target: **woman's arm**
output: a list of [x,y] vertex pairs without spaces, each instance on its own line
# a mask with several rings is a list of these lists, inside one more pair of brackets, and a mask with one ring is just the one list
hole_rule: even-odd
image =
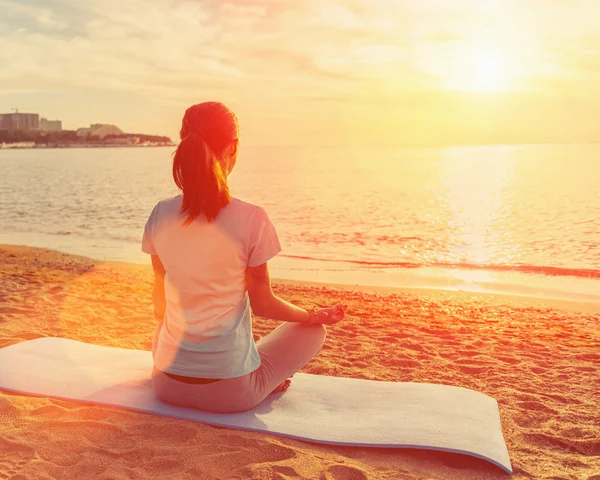
[[160,259],[156,254],[151,256],[154,273],[153,301],[156,318],[163,321],[166,309],[166,302],[164,286],[165,269]]
[[248,267],[246,276],[248,292],[252,309],[254,313],[260,317],[290,322],[304,323],[308,323],[310,316],[309,312],[286,301],[279,298],[272,292],[267,263],[254,267]]

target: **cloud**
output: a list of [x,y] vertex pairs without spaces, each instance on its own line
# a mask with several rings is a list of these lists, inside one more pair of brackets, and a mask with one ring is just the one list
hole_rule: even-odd
[[[343,114],[358,117],[369,107],[382,110],[398,105],[414,105],[415,92],[441,89],[444,83],[439,65],[468,45],[490,45],[504,48],[515,60],[521,75],[543,90],[576,91],[581,82],[595,80],[600,63],[600,39],[593,36],[600,28],[600,5],[594,0],[551,1],[545,0],[465,0],[453,2],[442,0],[299,0],[292,2],[277,0],[85,0],[29,0],[0,0],[0,95],[10,99],[19,94],[37,93],[66,98],[70,92],[112,92],[120,99],[128,96],[164,108],[180,108],[194,99],[212,98],[225,100],[248,114],[264,114],[265,110],[282,116],[304,118],[316,111],[323,115]],[[423,106],[437,111],[431,102]],[[589,94],[598,92],[590,86]]]
[[[161,87],[165,96],[177,96],[181,90],[201,83],[226,85],[236,81],[251,87],[263,83],[327,88],[325,83],[334,89],[356,78],[369,77],[369,69],[355,69],[354,65],[367,63],[376,48],[390,51],[389,61],[400,61],[391,51],[400,49],[401,35],[378,15],[363,19],[340,3],[299,2],[303,7],[283,7],[281,2],[256,2],[251,5],[241,2],[176,2],[157,0],[150,3],[141,0],[77,2],[66,0],[57,9],[50,1],[24,6],[16,2],[2,1],[0,5],[7,14],[0,21],[0,59],[3,65],[2,79],[6,85],[26,74],[52,85],[59,81],[69,86],[86,86],[117,89],[130,88],[153,95]],[[378,48],[387,41],[391,45]]]

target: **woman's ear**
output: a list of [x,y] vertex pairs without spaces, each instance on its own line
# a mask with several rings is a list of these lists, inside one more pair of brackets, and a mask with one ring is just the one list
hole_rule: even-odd
[[230,157],[234,158],[237,156],[239,140],[237,139],[236,139],[232,141],[229,147],[230,151]]
[[227,163],[227,174],[231,173],[232,170],[236,163],[237,157],[238,147],[239,141],[235,138],[229,145],[226,149],[226,155],[225,159]]

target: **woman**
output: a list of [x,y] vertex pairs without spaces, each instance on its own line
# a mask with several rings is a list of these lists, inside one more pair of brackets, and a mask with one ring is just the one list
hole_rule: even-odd
[[[271,289],[267,262],[281,251],[279,240],[271,220],[263,209],[230,196],[226,180],[236,162],[238,147],[238,124],[235,115],[222,103],[206,102],[191,107],[185,112],[180,133],[181,141],[173,157],[173,178],[183,194],[160,202],[154,207],[145,228],[141,250],[151,255],[155,277],[153,299],[158,323],[153,340],[154,368],[152,378],[156,396],[167,403],[214,412],[240,412],[254,407],[271,393],[287,389],[292,375],[306,365],[321,350],[326,334],[324,324],[335,324],[344,318],[344,305],[309,312],[275,296]],[[252,333],[252,312],[260,316],[286,322],[255,344]]]

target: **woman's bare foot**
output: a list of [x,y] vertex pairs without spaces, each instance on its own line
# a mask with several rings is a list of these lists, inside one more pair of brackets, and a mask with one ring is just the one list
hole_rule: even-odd
[[291,378],[288,378],[271,392],[271,394],[277,393],[284,392],[290,387],[291,383]]

